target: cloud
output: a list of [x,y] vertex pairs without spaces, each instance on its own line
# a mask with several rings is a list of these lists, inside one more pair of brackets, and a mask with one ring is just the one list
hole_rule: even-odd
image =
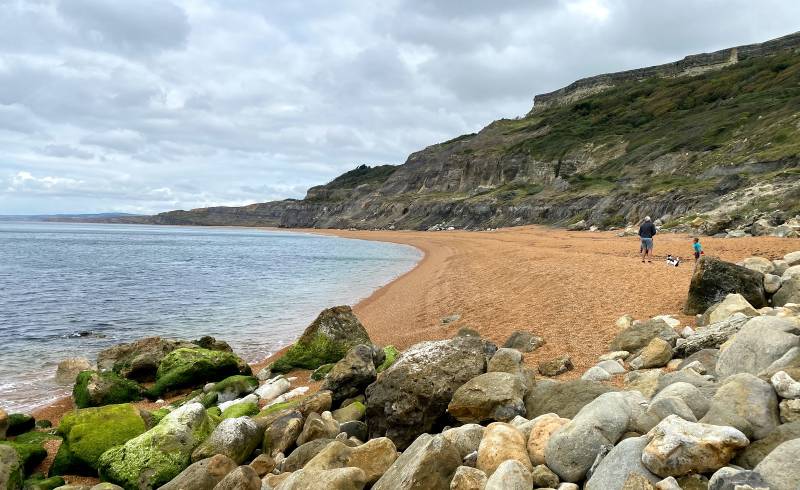
[[388,0],[378,3],[353,0],[289,2],[205,0],[0,0],[0,214],[19,213],[122,211],[143,212],[302,197],[308,189],[360,164],[402,163],[410,152],[464,133],[476,131],[493,120],[527,113],[535,94],[554,90],[580,77],[679,59],[687,54],[769,39],[795,30],[800,7],[797,2],[728,0],[642,2],[634,0],[560,0],[489,2],[477,0]]

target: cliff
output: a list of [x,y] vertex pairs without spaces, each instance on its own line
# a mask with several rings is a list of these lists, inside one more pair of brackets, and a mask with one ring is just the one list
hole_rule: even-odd
[[163,213],[142,221],[163,224],[255,225],[301,227],[438,229],[449,227],[479,229],[533,223],[569,225],[580,221],[606,228],[635,223],[648,213],[674,227],[703,219],[705,232],[713,233],[765,217],[775,225],[800,212],[800,53],[796,47],[800,37],[795,34],[764,43],[688,57],[679,63],[582,80],[551,95],[537,97],[537,109],[522,118],[496,120],[478,133],[461,136],[411,154],[402,166],[359,167],[325,185],[310,188],[306,198],[238,207],[222,207]]

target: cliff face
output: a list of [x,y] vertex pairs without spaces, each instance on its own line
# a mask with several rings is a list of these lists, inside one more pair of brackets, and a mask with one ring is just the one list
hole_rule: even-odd
[[620,226],[638,221],[645,213],[679,225],[699,217],[713,217],[719,228],[767,214],[775,221],[800,212],[800,53],[797,48],[798,34],[761,44],[690,57],[675,64],[585,79],[551,94],[537,97],[536,109],[523,118],[497,120],[481,131],[431,146],[409,156],[403,166],[360,167],[325,185],[310,189],[306,198],[234,208],[213,208],[162,213],[146,221],[167,224],[252,225],[304,227],[439,229],[443,227],[486,228],[531,223],[571,224],[580,220],[602,227]]

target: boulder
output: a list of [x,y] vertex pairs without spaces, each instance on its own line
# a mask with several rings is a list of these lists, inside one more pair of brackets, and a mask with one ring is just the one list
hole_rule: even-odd
[[462,459],[471,453],[478,451],[480,442],[482,440],[485,429],[483,426],[476,424],[465,424],[465,425],[445,430],[442,434],[443,437],[453,443],[458,450]]
[[769,489],[768,485],[759,474],[752,471],[729,467],[723,467],[713,474],[708,483],[708,490],[727,490],[758,489]]
[[559,417],[557,414],[552,413],[539,416],[532,421],[533,425],[527,440],[527,450],[529,458],[532,464],[536,466],[545,464],[545,449],[553,433],[571,421],[568,419]]
[[646,436],[625,439],[620,442],[601,460],[586,483],[585,490],[621,490],[629,476],[633,474],[639,475],[652,484],[656,484],[660,478],[649,471],[642,462],[642,454],[648,441]]
[[337,362],[343,358],[350,349],[360,344],[366,344],[371,345],[371,341],[364,327],[355,315],[350,306],[338,306],[322,311],[312,324],[308,326],[300,338],[277,360],[270,366],[272,371],[282,373],[295,368],[315,369],[324,364]]
[[662,477],[686,475],[690,473],[703,473],[716,470],[726,465],[738,451],[750,443],[743,433],[731,427],[717,426],[686,421],[675,415],[671,415],[654,427],[646,436],[648,442],[642,454],[642,462],[651,472]]
[[506,372],[490,372],[478,376],[468,381],[456,390],[448,406],[448,412],[458,421],[464,423],[478,423],[486,421],[498,421],[507,422],[519,415],[524,415],[526,411],[523,399],[527,390],[521,381],[520,376]]
[[670,343],[656,336],[640,351],[639,355],[632,360],[630,364],[633,369],[644,369],[661,367],[671,360],[672,356],[672,348]]
[[289,475],[279,484],[275,487],[275,490],[305,490],[309,489],[320,490],[362,490],[366,484],[366,477],[363,471],[358,468],[346,467],[336,469],[320,471],[307,471],[303,469],[297,471]]
[[770,367],[772,363],[783,357],[791,348],[800,346],[800,336],[789,332],[796,332],[797,325],[794,321],[784,318],[764,316],[750,319],[742,328],[726,345],[725,349],[721,351],[716,368],[717,374],[721,380],[736,373],[748,373],[756,375]]
[[19,456],[16,450],[10,446],[6,445],[0,445],[0,488],[4,489],[15,490],[21,488],[23,479],[23,466]]
[[655,320],[656,319],[643,322],[635,322],[629,327],[619,332],[609,345],[609,351],[620,351],[637,352],[645,347],[655,338],[659,338],[673,345],[678,336],[670,325],[661,319]]
[[503,348],[515,349],[523,353],[531,352],[537,349],[544,344],[544,340],[540,337],[535,335],[531,332],[525,331],[514,331],[509,337],[503,345]]
[[690,282],[688,297],[684,310],[686,314],[692,315],[705,312],[708,308],[724,299],[728,294],[739,293],[755,308],[760,308],[767,305],[763,282],[763,274],[713,257],[705,256],[698,261]]
[[370,438],[385,436],[390,438],[403,451],[418,435],[432,430],[443,425],[447,407],[456,390],[464,383],[485,371],[487,355],[492,355],[495,350],[494,345],[475,337],[457,337],[449,340],[431,341],[414,345],[400,355],[396,362],[390,367],[366,390],[367,402],[367,424],[370,430]]
[[626,391],[637,391],[647,398],[651,398],[658,390],[664,375],[661,369],[648,369],[644,370],[637,370],[626,373],[623,379],[624,387]]
[[304,427],[302,414],[299,411],[293,410],[277,417],[267,428],[264,433],[262,448],[262,452],[269,455],[274,458],[279,453],[288,454],[288,450],[294,446]]
[[293,472],[302,468],[312,459],[324,449],[329,444],[335,441],[333,439],[316,439],[299,446],[290,453],[283,462],[280,469],[285,472]]
[[124,403],[141,399],[141,388],[134,382],[126,379],[113,372],[82,371],[76,378],[73,390],[73,397],[76,407],[83,408]]
[[782,400],[779,405],[779,415],[782,423],[787,424],[800,421],[800,399],[794,399],[790,400]]
[[454,475],[450,485],[450,490],[484,490],[487,482],[487,475],[480,470],[467,466],[459,466]]
[[514,374],[520,374],[522,362],[522,354],[519,350],[508,348],[499,348],[489,362],[487,368],[487,372],[502,372]]
[[778,307],[793,303],[800,303],[800,276],[795,276],[791,277],[784,277],[781,282],[781,288],[773,295],[772,300],[773,306]]
[[261,490],[261,481],[254,469],[249,466],[239,466],[224,477],[212,490]]
[[751,270],[759,272],[765,274],[772,273],[775,269],[774,265],[769,259],[761,257],[748,257],[742,261],[739,265]]
[[738,313],[725,320],[703,327],[699,327],[694,334],[685,338],[683,342],[678,343],[675,348],[675,355],[686,358],[691,355],[705,349],[717,349],[742,328],[750,319],[743,314]]
[[75,357],[63,360],[58,364],[55,377],[57,383],[64,385],[71,385],[75,383],[77,375],[81,372],[93,370],[93,367],[88,359],[81,357]]
[[613,388],[596,382],[583,380],[572,380],[561,382],[538,382],[533,389],[529,391],[525,397],[526,411],[526,417],[532,419],[541,415],[552,413],[565,418],[572,418],[586,405],[604,393],[614,391]]
[[541,375],[550,377],[557,376],[573,369],[573,365],[571,359],[568,355],[562,355],[552,359],[538,363],[538,370]]
[[800,484],[800,464],[797,464],[800,451],[800,439],[794,439],[781,444],[766,456],[756,467],[754,471],[762,476],[769,486],[770,490],[796,490]]
[[677,382],[667,386],[652,398],[651,403],[657,402],[659,400],[667,398],[676,398],[684,402],[691,411],[696,420],[702,418],[708,411],[710,407],[710,400],[694,385],[684,382]]
[[800,439],[800,422],[795,422],[779,425],[763,438],[750,444],[747,448],[740,452],[734,460],[735,464],[744,468],[751,469],[755,468],[771,451],[784,442],[794,439]]
[[765,437],[779,424],[778,407],[778,400],[770,384],[750,374],[743,373],[729,377],[718,389],[712,400],[711,405],[706,415],[702,418],[700,422],[722,425],[730,425],[751,436],[755,440]]
[[741,294],[735,293],[733,294],[728,294],[723,301],[712,306],[703,314],[702,323],[706,325],[712,324],[726,320],[736,313],[740,313],[748,317],[760,316],[758,312]]
[[340,430],[339,422],[334,419],[331,413],[326,411],[321,414],[311,413],[306,419],[302,430],[296,442],[298,446],[315,439],[330,439],[334,438],[339,434]]
[[356,401],[332,412],[333,418],[341,424],[346,422],[362,420],[366,412],[366,407],[363,403]]
[[374,349],[371,345],[360,344],[354,347],[348,351],[344,358],[337,362],[324,381],[323,388],[332,392],[333,404],[337,405],[345,399],[359,395],[377,378],[376,366],[373,361]]
[[375,483],[391,466],[398,459],[398,454],[394,445],[389,439],[384,437],[370,440],[358,446],[350,447],[339,441],[330,442],[327,446],[305,465],[304,469],[308,471],[325,470],[348,467],[360,468],[364,473],[368,485]]
[[100,456],[107,450],[125,443],[129,440],[146,432],[146,424],[138,409],[130,403],[92,408],[87,408],[69,412],[62,417],[57,432],[64,438],[53,464],[52,474],[88,473],[95,474]]
[[201,403],[189,403],[178,408],[164,417],[155,427],[120,446],[113,447],[102,454],[98,462],[99,472],[102,479],[127,488],[151,489],[156,488],[170,481],[190,464],[192,451],[213,431],[213,423]]
[[[681,370],[697,362],[701,364],[705,373],[714,376],[716,375],[716,365],[719,355],[719,349],[713,348],[704,348],[694,352],[687,357],[679,364],[677,369]],[[675,351],[680,350],[676,348]]]
[[189,466],[170,481],[158,489],[160,490],[211,490],[229,473],[237,468],[237,463],[225,455],[220,454],[195,462]]
[[224,379],[214,384],[210,391],[217,394],[217,403],[221,403],[234,400],[241,397],[254,392],[259,386],[259,382],[257,378],[252,376],[239,375],[235,375]]
[[340,430],[348,436],[348,438],[354,438],[360,441],[364,441],[368,440],[368,428],[365,422],[359,421],[348,421],[340,424]]
[[504,461],[515,460],[521,463],[529,472],[533,467],[527,453],[525,438],[519,430],[510,424],[500,422],[496,422],[488,425],[481,440],[478,451],[477,468],[483,471],[490,477]]
[[30,415],[19,413],[13,413],[7,416],[7,423],[6,436],[17,436],[35,429],[36,419]]
[[168,340],[157,337],[149,337],[130,343],[119,344],[101,351],[97,358],[97,368],[101,371],[114,371],[126,378],[141,381],[153,381],[160,363],[166,355],[178,348],[192,348],[197,346],[189,342]]
[[[609,359],[607,360],[602,360],[598,362],[597,367],[600,367],[611,375],[622,374],[626,372],[626,370],[621,360],[613,360]],[[623,350],[619,352],[624,352]]]
[[[531,472],[534,488],[556,488],[559,483],[559,477],[545,465],[536,465]],[[499,467],[498,471],[500,471]]]
[[784,255],[783,260],[786,262],[787,266],[791,266],[800,265],[800,251],[795,251]]
[[288,380],[281,376],[269,380],[255,390],[255,394],[261,399],[268,403],[282,395],[290,390],[291,384]]
[[781,277],[773,274],[765,274],[764,279],[764,289],[767,294],[773,294],[778,291],[781,287],[782,283]]
[[770,381],[778,396],[787,399],[795,399],[800,398],[800,382],[793,379],[789,374],[784,371],[779,371],[771,377]]
[[221,454],[229,457],[238,464],[242,464],[253,452],[259,445],[263,436],[263,429],[259,429],[258,425],[249,417],[223,419],[208,438],[201,443],[192,453],[192,461],[196,462],[210,457],[216,454]]
[[593,366],[586,371],[581,377],[582,380],[586,380],[598,382],[609,380],[611,377],[610,373],[604,369],[598,366]]
[[[268,455],[264,454],[258,454],[249,464],[256,472],[257,475],[262,478],[266,475],[272,472],[276,467],[276,463],[275,459]],[[285,465],[285,459],[284,462]]]
[[231,352],[205,349],[201,348],[187,348],[181,347],[171,352],[164,357],[159,365],[156,375],[156,383],[148,392],[153,396],[159,396],[171,390],[188,387],[201,386],[205,383],[222,380],[230,376],[239,374],[250,375],[252,371],[246,362]]
[[375,484],[372,490],[408,490],[413,489],[424,490],[446,490],[450,488],[450,482],[456,470],[462,463],[456,446],[441,435],[422,434],[399,456],[391,466]]
[[551,436],[545,449],[545,458],[547,466],[566,482],[577,482],[583,479],[601,452],[607,447],[616,444],[626,432],[638,429],[638,420],[643,417],[647,402],[639,392],[613,392],[603,394],[587,405],[567,424]]
[[528,468],[523,464],[516,460],[506,460],[501,463],[493,474],[490,475],[486,484],[485,490],[530,490],[533,486],[533,482],[531,474]]
[[331,409],[332,405],[332,392],[325,390],[321,390],[304,398],[297,406],[297,410],[306,418],[311,412],[322,413]]

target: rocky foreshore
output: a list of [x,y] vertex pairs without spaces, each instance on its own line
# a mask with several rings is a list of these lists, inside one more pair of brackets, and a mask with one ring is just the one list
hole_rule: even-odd
[[[0,411],[0,489],[163,489],[167,490],[302,489],[590,489],[753,489],[796,490],[800,487],[800,251],[776,260],[753,257],[736,264],[703,257],[692,277],[684,312],[698,316],[691,327],[669,315],[637,320],[625,315],[617,321],[618,332],[594,365],[572,381],[549,379],[573,369],[569,356],[557,356],[530,368],[522,358],[549,340],[527,331],[516,332],[500,347],[466,327],[452,338],[421,342],[399,352],[393,346],[376,346],[349,306],[324,310],[294,345],[267,367],[255,373],[226,343],[207,337],[191,342],[151,338],[101,351],[95,365],[84,359],[70,359],[58,366],[60,379],[74,379],[73,397],[76,407],[51,428],[49,421]],[[95,486],[67,485],[74,475],[97,477],[104,482]],[[310,371],[313,382],[299,385],[295,373]],[[41,474],[49,449],[57,454]]]

